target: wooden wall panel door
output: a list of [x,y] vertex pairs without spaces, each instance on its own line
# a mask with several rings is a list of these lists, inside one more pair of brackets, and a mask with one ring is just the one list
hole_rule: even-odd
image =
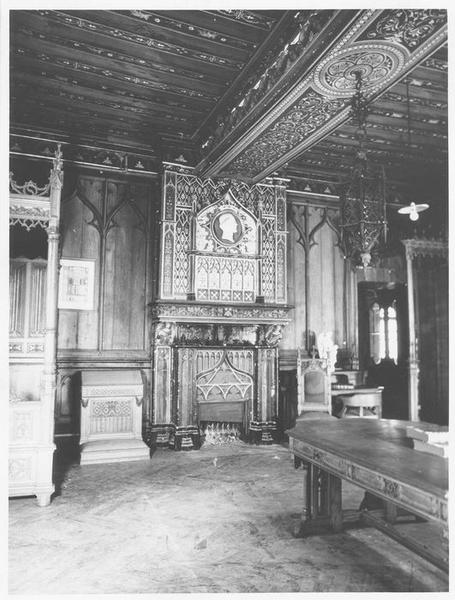
[[[340,250],[336,245],[337,239],[335,233],[325,222],[314,234],[314,245],[310,248],[309,265],[310,270],[308,302],[310,329],[317,335],[322,332],[332,332],[334,342],[341,346],[343,342],[343,324],[344,320],[343,309],[343,278],[344,260]],[[311,229],[317,226],[321,219],[320,211],[315,211],[311,214],[310,225]]]
[[109,229],[106,236],[105,263],[104,261],[103,334],[102,346],[104,350],[146,350],[147,328],[147,278],[149,248],[148,229],[148,212],[150,189],[145,186],[130,187],[120,183],[108,182],[108,214],[112,215]]
[[305,251],[301,244],[297,241],[299,236],[298,231],[289,223],[288,246],[288,260],[287,271],[288,293],[288,302],[295,308],[288,313],[292,321],[284,330],[280,348],[285,349],[294,349],[305,345],[305,318],[306,314],[305,291]]
[[59,350],[98,350],[98,312],[100,233],[96,226],[97,216],[102,211],[103,193],[103,179],[85,176],[79,178],[77,187],[71,196],[64,198],[62,206],[62,237],[61,254],[63,258],[72,258],[95,259],[95,295],[94,310],[89,311],[71,310],[59,310],[58,345]]
[[337,244],[338,238],[332,219],[333,215],[329,215],[326,209],[308,205],[290,205],[288,209],[290,220],[288,242],[288,300],[296,308],[289,314],[293,320],[285,329],[280,348],[288,350],[309,345],[307,349],[311,352],[311,345],[315,343],[315,336],[322,332],[333,332],[333,341],[341,346],[344,341],[344,331],[345,309],[343,302],[344,286],[344,261],[343,256]]

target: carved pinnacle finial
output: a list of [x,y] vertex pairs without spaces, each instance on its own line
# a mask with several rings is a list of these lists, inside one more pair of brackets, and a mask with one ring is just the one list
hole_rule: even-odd
[[61,144],[57,144],[57,149],[55,152],[55,157],[53,160],[53,168],[56,170],[61,170],[63,165],[63,161],[62,159],[63,157],[61,149]]

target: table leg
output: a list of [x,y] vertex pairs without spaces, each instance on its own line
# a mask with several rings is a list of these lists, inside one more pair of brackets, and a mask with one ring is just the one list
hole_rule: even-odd
[[388,501],[385,501],[385,518],[387,522],[392,523],[392,524],[396,522],[397,516],[398,511],[397,506]]
[[340,478],[334,475],[328,474],[328,502],[330,525],[335,533],[342,531],[343,523],[342,500],[342,483]]
[[342,486],[340,478],[330,474],[307,462],[302,461],[301,465],[303,469],[303,503],[300,523],[294,534],[295,537],[304,537],[316,532],[321,528],[325,528],[329,527],[336,533],[342,531],[343,523],[342,498],[341,494]]
[[302,461],[301,463],[303,474],[303,483],[302,487],[303,495],[303,503],[300,523],[298,528],[294,533],[294,537],[304,537],[307,533],[307,528],[308,524],[311,520],[312,490],[312,466],[309,462]]

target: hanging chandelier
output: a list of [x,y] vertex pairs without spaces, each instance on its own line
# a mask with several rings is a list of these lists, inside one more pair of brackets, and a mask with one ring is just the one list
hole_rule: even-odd
[[362,92],[362,77],[360,71],[355,71],[356,91],[351,101],[351,116],[355,121],[357,125],[356,137],[358,144],[350,180],[346,186],[341,198],[341,226],[344,255],[355,263],[360,264],[365,268],[370,265],[373,249],[377,248],[381,242],[386,242],[387,234],[387,225],[385,191],[385,177],[384,170],[373,170],[368,162],[366,147],[367,138],[366,125],[366,119],[368,112],[368,103]]

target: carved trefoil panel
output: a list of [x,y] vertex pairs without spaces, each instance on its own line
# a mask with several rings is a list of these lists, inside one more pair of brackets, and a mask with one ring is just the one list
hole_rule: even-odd
[[[196,374],[196,390],[193,399],[193,413],[198,424],[202,422],[229,422],[242,424],[246,431],[249,421],[253,420],[254,375],[234,366],[229,357],[237,354],[240,351],[222,351],[220,359],[211,369]],[[250,361],[246,360],[247,368]],[[245,360],[245,353],[241,351]],[[237,359],[242,358],[238,355]]]
[[198,373],[196,380],[196,402],[210,402],[251,401],[253,392],[253,376],[235,367],[228,358],[228,353],[224,352],[220,361],[212,369]]

